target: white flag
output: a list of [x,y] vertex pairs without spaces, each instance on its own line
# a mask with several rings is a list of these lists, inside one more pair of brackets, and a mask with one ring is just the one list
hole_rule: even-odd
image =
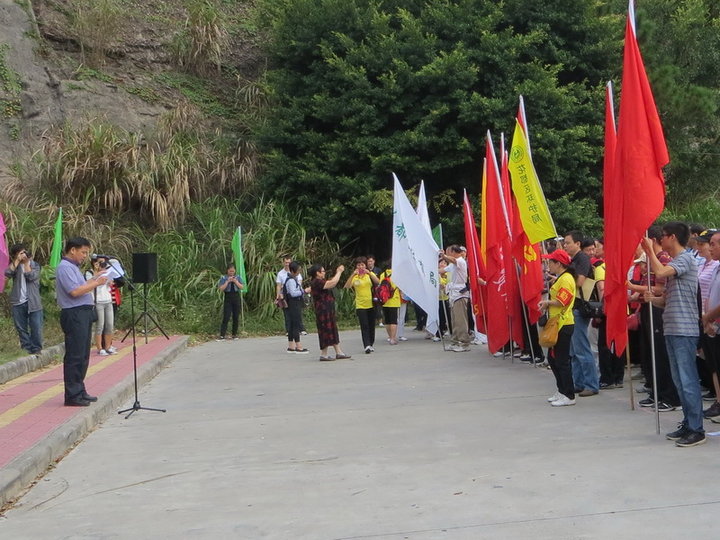
[[418,202],[416,212],[419,217],[421,224],[429,231],[431,231],[431,228],[424,186],[424,181],[421,181],[418,197]]
[[393,172],[394,182],[394,204],[393,217],[392,280],[398,287],[427,313],[427,330],[432,333],[436,332],[439,326],[438,305],[439,282],[438,263],[438,249],[429,229],[426,229],[417,213],[413,209],[402,188],[397,177]]

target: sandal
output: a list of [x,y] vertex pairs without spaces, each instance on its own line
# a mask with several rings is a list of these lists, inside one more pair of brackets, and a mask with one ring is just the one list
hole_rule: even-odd
[[320,356],[319,359],[319,361],[334,361],[335,359],[335,358],[327,356]]
[[338,354],[336,355],[336,359],[340,360],[343,359],[348,359],[352,358],[351,355],[349,355],[342,353],[343,354]]

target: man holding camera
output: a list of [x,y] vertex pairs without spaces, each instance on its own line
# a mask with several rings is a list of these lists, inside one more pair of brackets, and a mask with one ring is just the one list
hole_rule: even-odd
[[10,247],[9,256],[11,262],[4,272],[6,278],[13,278],[13,286],[9,296],[12,307],[12,313],[14,324],[18,333],[21,347],[31,354],[39,354],[42,348],[43,310],[39,290],[41,266],[31,258],[24,244],[16,244]]

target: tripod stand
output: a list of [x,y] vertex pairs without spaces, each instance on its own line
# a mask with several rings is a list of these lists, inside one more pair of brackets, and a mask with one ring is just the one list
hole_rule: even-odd
[[[143,283],[143,311],[138,315],[137,319],[133,318],[134,321],[132,326],[121,340],[122,343],[127,339],[128,335],[133,331],[142,318],[143,322],[143,331],[145,338],[145,343],[148,344],[148,317],[154,325],[150,330],[157,329],[164,335],[166,339],[170,339],[153,315],[148,311],[147,294],[147,283]],[[134,284],[130,283],[129,288],[131,292],[131,307],[133,298],[132,294],[134,290]],[[134,334],[133,335],[133,339],[135,339]]]
[[[129,413],[124,417],[127,419],[134,413],[139,410],[145,410],[161,412],[166,412],[166,409],[143,407],[140,404],[138,396],[137,348],[136,347],[136,326],[142,316],[145,315],[150,318],[167,339],[170,339],[160,327],[156,320],[147,312],[147,292],[144,288],[144,307],[145,311],[135,320],[134,299],[135,284],[125,275],[126,282],[130,291],[131,303],[131,318],[133,321],[131,328],[121,341],[123,341],[127,338],[128,334],[132,335],[133,364],[134,382],[134,402],[132,407],[118,411],[118,414]],[[145,319],[145,335],[147,344],[147,319]]]

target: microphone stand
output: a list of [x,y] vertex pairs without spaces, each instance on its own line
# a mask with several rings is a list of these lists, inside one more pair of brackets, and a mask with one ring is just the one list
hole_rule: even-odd
[[[130,331],[132,338],[133,363],[134,385],[134,402],[132,407],[118,411],[118,414],[129,413],[124,417],[127,419],[138,410],[146,410],[166,413],[166,409],[144,407],[140,405],[138,394],[138,382],[137,359],[136,334],[135,326],[136,326],[134,307],[134,299],[135,283],[126,275],[122,275],[128,286],[130,292],[131,304],[131,320],[133,321]],[[108,260],[108,265],[116,270],[119,275],[120,273],[117,268]],[[122,342],[128,336],[126,335]]]

